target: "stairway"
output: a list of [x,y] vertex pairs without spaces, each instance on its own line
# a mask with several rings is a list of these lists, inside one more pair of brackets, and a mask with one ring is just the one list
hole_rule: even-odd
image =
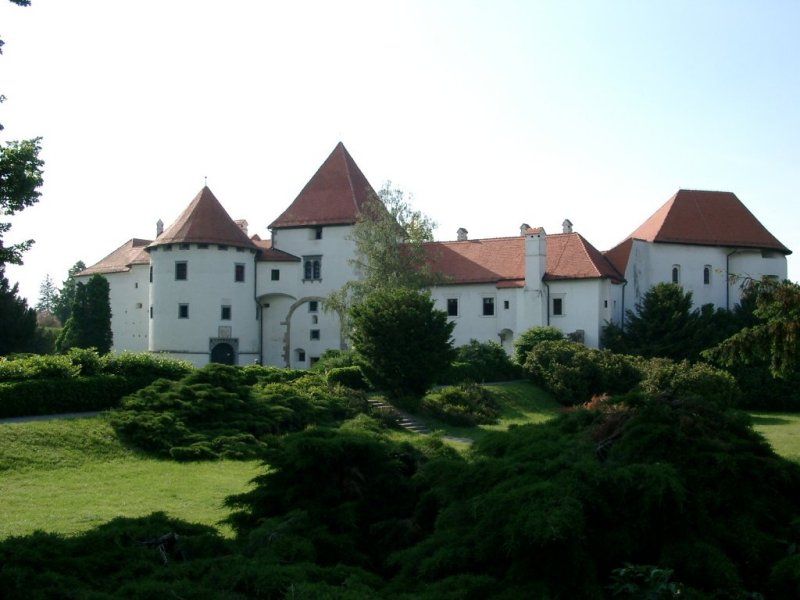
[[375,399],[369,399],[368,402],[372,410],[387,413],[391,415],[399,426],[413,433],[425,435],[431,433],[429,429],[421,422],[412,416],[383,401]]

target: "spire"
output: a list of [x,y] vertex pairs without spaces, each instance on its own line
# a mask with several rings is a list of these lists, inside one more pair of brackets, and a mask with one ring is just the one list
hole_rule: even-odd
[[242,229],[231,218],[207,186],[203,188],[173,224],[168,227],[149,247],[167,244],[180,243],[210,243],[228,245],[247,248],[255,248],[253,243]]
[[367,204],[374,201],[377,195],[342,143],[340,141],[292,203],[269,227],[274,228],[303,227],[325,225],[346,225],[355,223],[359,215]]

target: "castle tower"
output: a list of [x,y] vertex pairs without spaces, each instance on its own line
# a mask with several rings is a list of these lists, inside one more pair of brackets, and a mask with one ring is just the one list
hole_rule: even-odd
[[150,256],[149,351],[166,353],[201,366],[211,361],[232,364],[246,364],[254,362],[259,356],[259,332],[255,298],[255,261],[257,248],[240,226],[232,220],[208,187],[204,187],[173,224],[146,248]]

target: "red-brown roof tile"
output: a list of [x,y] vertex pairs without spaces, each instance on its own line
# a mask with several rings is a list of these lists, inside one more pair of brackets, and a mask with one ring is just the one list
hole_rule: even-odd
[[150,260],[145,248],[152,242],[144,239],[132,238],[98,262],[77,274],[77,276],[85,276],[97,274],[103,274],[129,271],[131,266],[135,264],[149,264]]
[[734,194],[729,192],[686,190],[680,190],[671,198],[634,232],[628,237],[654,242],[733,247],[748,247],[769,250],[776,250],[787,254],[791,252],[767,230]]
[[[525,270],[525,237],[480,239],[450,242],[432,242],[424,245],[425,254],[433,272],[442,275],[445,284],[484,283],[495,283],[499,289],[524,286]],[[547,253],[545,280],[606,278],[621,282],[622,277],[606,258],[578,233],[546,235]]]
[[179,243],[209,243],[256,249],[254,244],[243,230],[234,222],[208,187],[206,185],[197,195],[174,223],[167,228],[157,239],[150,244],[150,248],[161,245]]
[[255,235],[251,237],[251,239],[259,249],[259,254],[257,260],[261,262],[298,262],[302,259],[294,255],[272,247],[272,240],[261,240],[259,236]]
[[376,193],[341,142],[339,142],[332,152],[289,207],[274,221],[270,224],[269,228],[284,228],[326,225],[353,225],[366,206],[378,200]]

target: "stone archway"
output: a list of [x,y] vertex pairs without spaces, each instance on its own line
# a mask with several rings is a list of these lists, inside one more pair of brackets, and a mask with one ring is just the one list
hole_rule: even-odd
[[212,347],[210,361],[213,363],[232,365],[236,364],[236,354],[232,345],[226,342],[220,342]]

